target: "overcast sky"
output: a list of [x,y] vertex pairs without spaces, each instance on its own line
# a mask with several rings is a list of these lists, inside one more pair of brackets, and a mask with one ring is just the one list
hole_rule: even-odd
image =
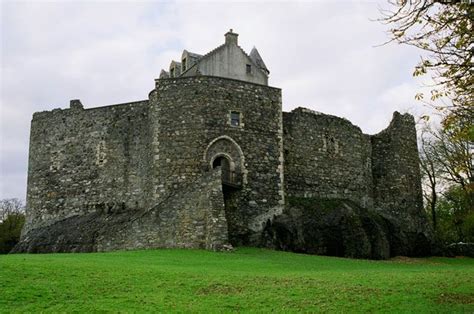
[[289,111],[299,106],[347,118],[370,134],[377,133],[387,126],[395,110],[419,115],[427,109],[413,99],[422,84],[412,78],[413,67],[419,60],[420,52],[411,47],[392,45],[375,47],[387,40],[387,27],[371,20],[381,17],[378,8],[385,5],[385,1],[342,1],[329,0],[308,2],[197,2],[65,1],[57,2],[23,1],[1,1],[1,148],[1,169],[0,198],[15,197],[25,199],[30,121],[34,112],[68,107],[70,99],[80,98],[86,108],[146,99],[162,68],[168,68],[171,59],[179,60],[183,49],[202,54],[206,53],[224,42],[224,35],[231,27],[239,36],[239,44],[248,53],[255,45],[270,71],[270,85],[282,88],[284,110]]

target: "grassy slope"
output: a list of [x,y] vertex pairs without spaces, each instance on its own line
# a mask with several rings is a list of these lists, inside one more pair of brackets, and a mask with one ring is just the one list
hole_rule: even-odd
[[233,253],[219,253],[196,250],[160,250],[81,254],[20,255],[0,256],[0,311],[95,311],[99,310],[148,311],[164,310],[209,312],[239,310],[268,311],[272,310],[283,311],[373,311],[421,312],[436,311],[474,311],[474,259],[463,258],[453,259],[440,258],[381,261],[356,260],[304,255],[249,248],[241,248]]

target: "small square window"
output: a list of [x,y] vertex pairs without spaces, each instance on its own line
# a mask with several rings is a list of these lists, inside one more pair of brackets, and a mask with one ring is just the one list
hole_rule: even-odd
[[251,73],[251,65],[250,64],[246,64],[246,73],[249,74]]
[[231,126],[235,126],[236,127],[240,126],[240,112],[232,111],[230,116],[231,122]]

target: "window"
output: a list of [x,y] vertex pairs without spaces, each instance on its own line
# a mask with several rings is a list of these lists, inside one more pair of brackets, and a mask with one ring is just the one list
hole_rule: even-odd
[[186,71],[186,58],[183,58],[182,61],[182,72]]
[[251,73],[251,65],[250,64],[246,64],[246,73],[249,74]]
[[232,111],[231,110],[230,119],[231,126],[235,126],[236,127],[240,126],[240,112]]
[[175,70],[173,67],[170,71],[170,77],[174,77]]

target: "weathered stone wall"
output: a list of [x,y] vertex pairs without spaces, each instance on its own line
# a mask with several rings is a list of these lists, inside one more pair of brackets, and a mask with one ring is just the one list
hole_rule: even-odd
[[[152,148],[153,154],[153,190],[155,202],[165,196],[182,182],[192,181],[204,169],[212,168],[212,161],[220,154],[229,159],[241,181],[240,186],[225,195],[234,205],[232,213],[228,213],[230,236],[233,243],[257,244],[265,221],[281,210],[283,205],[282,131],[281,112],[281,89],[234,80],[212,77],[199,76],[157,80],[156,89],[150,96],[150,118],[153,136]],[[237,127],[230,124],[230,111],[239,111],[242,122]]]
[[[379,258],[400,254],[411,255],[425,254],[423,248],[429,247],[430,231],[422,211],[421,189],[415,128],[413,116],[395,113],[389,128],[373,136],[365,135],[347,120],[301,108],[282,114],[280,89],[258,84],[217,77],[196,76],[156,80],[156,87],[149,95],[149,100],[84,110],[79,101],[72,101],[70,109],[34,113],[31,130],[27,201],[27,221],[17,252],[57,252],[88,251],[161,247],[185,247],[218,249],[229,242],[236,245],[264,245],[277,248],[338,255]],[[231,112],[238,114],[240,121],[235,125],[231,123]],[[285,194],[302,204],[285,204]],[[313,215],[313,208],[322,212]]]
[[65,217],[97,211],[135,210],[148,207],[149,153],[150,138],[148,118],[148,100],[130,103],[83,110],[82,105],[72,104],[71,109],[57,110],[35,113],[31,124],[27,200],[27,222],[24,233],[32,228],[52,223]]
[[192,182],[179,184],[178,188],[173,190],[152,207],[131,217],[125,225],[116,225],[110,226],[109,231],[98,238],[98,251],[107,251],[121,249],[154,248],[164,247],[197,248],[220,250],[223,245],[228,244],[228,233],[224,207],[220,168],[204,173]]
[[78,214],[59,220],[50,224],[37,227],[22,237],[22,241],[15,247],[14,252],[46,253],[51,252],[80,252],[107,251],[121,249],[156,248],[164,247],[201,248],[219,250],[228,243],[227,232],[227,224],[225,216],[220,170],[205,173],[195,181],[181,187],[168,197],[150,208],[131,211],[118,209],[111,212],[95,211]]
[[372,168],[374,187],[374,199],[376,208],[389,212],[396,215],[403,214],[420,214],[422,211],[422,195],[416,132],[414,118],[409,114],[402,114],[395,112],[389,127],[378,134],[371,136],[372,150]]
[[303,108],[298,108],[289,113],[284,113],[284,145],[285,167],[285,180],[286,192],[289,197],[330,198],[346,199],[351,200],[363,207],[371,207],[373,202],[372,189],[371,162],[371,146],[369,136],[362,133],[361,129],[344,119],[319,113]]

